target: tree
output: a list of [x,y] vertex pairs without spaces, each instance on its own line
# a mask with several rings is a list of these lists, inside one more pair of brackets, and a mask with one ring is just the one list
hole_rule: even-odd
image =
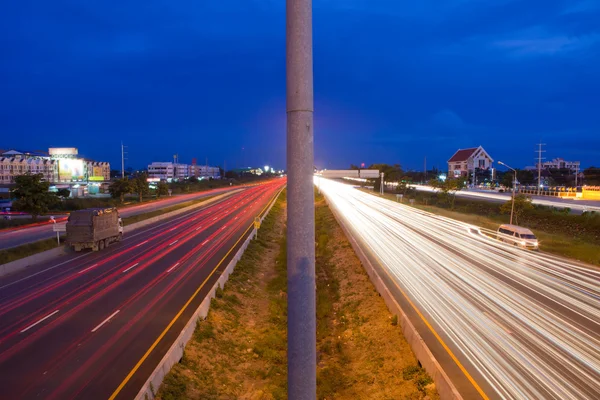
[[133,192],[138,194],[140,204],[143,200],[143,196],[149,194],[149,187],[147,179],[147,173],[141,173],[135,177],[131,182],[133,183]]
[[584,180],[587,185],[594,186],[600,186],[600,168],[592,166],[583,171],[584,176]]
[[454,209],[455,200],[456,196],[456,193],[466,187],[466,182],[464,178],[458,178],[454,179],[447,179],[441,184],[440,188],[444,194],[451,198],[451,209]]
[[114,199],[119,198],[121,203],[123,204],[125,195],[133,192],[134,188],[133,183],[127,178],[122,179],[118,179],[112,182],[109,188],[109,192]]
[[156,193],[158,199],[160,196],[164,196],[168,195],[169,187],[167,183],[162,181],[160,181],[157,186]]
[[360,169],[357,165],[351,164],[349,169],[352,170],[358,170]]
[[28,174],[16,176],[15,181],[16,186],[13,190],[13,194],[16,199],[14,203],[15,208],[21,211],[30,213],[34,222],[40,214],[47,213],[49,209],[57,200],[57,196],[53,193],[49,192],[49,183],[43,181],[43,174],[32,174],[28,172]]
[[[526,214],[526,213],[534,208],[532,203],[531,198],[523,194],[517,194],[514,199],[514,204],[513,221],[515,225],[518,225],[518,221],[520,217]],[[500,211],[504,214],[511,214],[512,207],[512,199],[505,203],[500,207]]]
[[70,190],[65,188],[62,188],[57,190],[56,195],[64,200],[65,199],[69,197],[71,192]]

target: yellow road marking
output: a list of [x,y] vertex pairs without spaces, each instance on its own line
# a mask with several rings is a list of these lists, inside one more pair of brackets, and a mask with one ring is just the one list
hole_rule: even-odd
[[[109,400],[114,400],[147,358],[183,313],[199,293],[201,290],[212,276],[218,269],[223,262],[235,248],[253,226],[253,221],[236,242],[219,262],[213,270],[194,293],[172,320],[141,358],[109,398]],[[271,203],[272,202],[268,202],[258,215],[262,214]],[[281,192],[281,190],[274,196],[275,200]]]

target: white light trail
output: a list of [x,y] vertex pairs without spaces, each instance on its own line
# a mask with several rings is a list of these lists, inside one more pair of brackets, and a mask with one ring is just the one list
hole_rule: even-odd
[[455,352],[468,361],[469,369],[478,371],[494,391],[493,397],[512,399],[600,399],[600,270],[546,254],[524,250],[496,240],[494,232],[429,213],[356,190],[348,185],[321,178],[320,189],[363,245],[376,255],[382,265],[444,338]]

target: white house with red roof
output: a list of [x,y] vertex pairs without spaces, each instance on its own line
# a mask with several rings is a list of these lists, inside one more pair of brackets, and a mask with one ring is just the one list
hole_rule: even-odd
[[474,171],[476,167],[482,170],[486,170],[492,167],[493,160],[487,152],[480,146],[475,148],[461,149],[457,150],[453,156],[448,161],[448,177],[469,177]]

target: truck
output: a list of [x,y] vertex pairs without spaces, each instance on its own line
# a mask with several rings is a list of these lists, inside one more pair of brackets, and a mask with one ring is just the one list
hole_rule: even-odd
[[123,236],[123,222],[116,208],[112,207],[108,208],[93,208],[75,211],[70,213],[66,225],[67,241],[67,245],[71,247],[78,252],[84,249],[91,249],[94,251],[102,250],[111,243],[121,241]]

